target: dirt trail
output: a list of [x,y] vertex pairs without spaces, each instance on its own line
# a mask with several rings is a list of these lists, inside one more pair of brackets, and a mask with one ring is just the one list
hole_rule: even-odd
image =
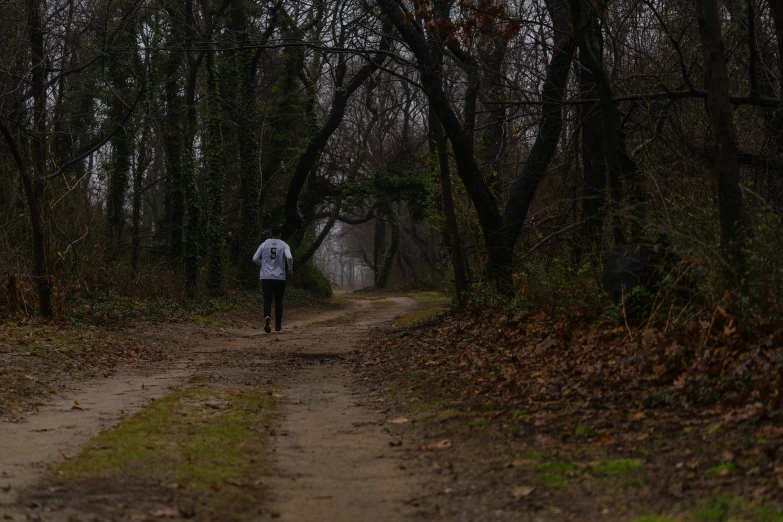
[[367,302],[359,304],[367,307],[361,319],[353,324],[304,329],[286,344],[298,347],[295,356],[308,361],[307,367],[281,381],[285,401],[282,407],[279,436],[274,447],[273,466],[277,473],[270,479],[274,495],[273,512],[285,521],[342,522],[375,520],[380,521],[404,520],[413,514],[406,502],[412,495],[412,485],[402,471],[399,450],[389,444],[393,438],[381,430],[384,420],[379,405],[357,393],[352,382],[356,378],[342,361],[341,356],[351,351],[367,329],[379,324],[411,306],[411,300],[404,298],[395,298],[395,306],[373,311]]
[[[106,513],[90,503],[89,498],[98,498],[102,492],[90,491],[73,500],[67,492],[60,496],[42,495],[36,485],[50,465],[71,457],[95,434],[116,424],[125,415],[138,410],[194,377],[202,381],[241,385],[253,381],[273,386],[281,395],[278,418],[269,438],[270,476],[264,479],[272,503],[262,511],[270,517],[290,521],[411,520],[414,514],[406,500],[412,498],[415,485],[404,470],[399,449],[390,445],[392,438],[383,428],[385,420],[378,403],[363,393],[343,356],[369,335],[369,329],[380,326],[415,306],[415,302],[407,298],[393,298],[380,307],[367,300],[352,299],[346,310],[311,315],[286,324],[284,333],[267,335],[255,328],[224,328],[217,333],[191,332],[187,350],[171,363],[125,369],[113,377],[95,380],[62,396],[22,423],[0,425],[0,440],[4,446],[0,456],[0,516],[12,520],[25,520],[31,514],[29,505],[32,498],[38,520],[78,520],[73,513]],[[138,519],[138,515],[112,513],[111,520]]]
[[21,422],[0,424],[0,438],[2,445],[0,456],[0,515],[5,515],[4,509],[16,502],[20,490],[33,484],[42,476],[50,465],[73,457],[80,447],[101,431],[112,427],[125,415],[139,410],[152,400],[163,396],[190,375],[192,363],[187,360],[176,363],[123,369],[120,374],[104,379],[92,381],[59,397],[36,414]]

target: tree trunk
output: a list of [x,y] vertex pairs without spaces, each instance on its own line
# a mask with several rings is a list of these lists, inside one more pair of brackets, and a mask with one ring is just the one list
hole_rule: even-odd
[[138,146],[139,151],[137,161],[133,175],[133,192],[132,215],[132,237],[131,268],[135,273],[138,268],[138,261],[140,245],[140,227],[141,209],[144,174],[147,167],[147,155],[150,127],[145,126],[142,136]]
[[[631,240],[638,240],[644,224],[644,203],[641,173],[627,151],[620,109],[615,99],[610,79],[598,57],[601,47],[595,28],[584,8],[582,0],[569,0],[573,30],[580,52],[580,58],[593,75],[599,100],[604,130],[604,156],[610,179],[613,206],[612,213],[615,242],[622,244],[628,241],[626,228],[629,218]],[[626,184],[628,209],[617,208],[621,195],[621,183]]]
[[0,122],[0,129],[11,152],[20,174],[30,213],[34,258],[34,270],[39,296],[39,308],[41,315],[52,316],[51,303],[51,285],[46,263],[46,239],[36,186],[33,180],[10,130]]
[[487,179],[492,190],[497,194],[503,193],[502,183],[504,178],[502,156],[505,150],[506,138],[506,123],[507,107],[503,103],[506,99],[503,81],[504,76],[503,65],[508,45],[508,40],[498,33],[497,26],[499,21],[495,21],[495,27],[486,36],[486,48],[491,49],[488,54],[484,51],[485,45],[479,43],[479,51],[483,55],[481,60],[485,65],[479,76],[482,94],[479,98],[482,102],[491,101],[493,104],[484,104],[484,114],[480,121],[482,130],[478,135],[477,146],[477,156],[487,173]]
[[186,296],[192,299],[197,293],[200,257],[201,217],[201,201],[196,180],[195,159],[192,137],[187,137],[182,152],[182,179],[184,200],[186,204],[183,226],[184,232],[183,239],[185,283]]
[[239,239],[240,253],[238,259],[238,270],[240,282],[245,289],[257,289],[259,281],[257,267],[249,260],[261,240],[260,205],[260,172],[257,160],[258,150],[255,126],[248,119],[252,121],[256,113],[255,78],[255,68],[251,53],[243,52],[236,56],[241,75],[239,105],[242,109],[242,114],[235,114],[236,122],[241,174],[240,189],[240,220]]
[[395,257],[400,245],[400,226],[399,217],[390,204],[384,210],[383,214],[391,229],[391,238],[380,264],[376,264],[375,283],[375,288],[385,288],[387,285]]
[[33,128],[31,148],[32,155],[32,180],[25,169],[22,174],[23,181],[30,211],[33,240],[34,270],[39,297],[39,310],[42,315],[50,317],[53,313],[51,300],[52,282],[48,267],[48,238],[46,232],[47,211],[46,184],[47,123],[46,119],[47,107],[47,93],[46,84],[47,70],[44,46],[43,7],[41,0],[27,0],[28,13],[28,25],[31,50],[31,91],[33,102]]
[[[581,106],[581,147],[583,170],[583,182],[581,216],[581,238],[582,244],[576,246],[580,250],[576,258],[582,258],[585,250],[595,255],[599,253],[602,242],[603,230],[603,218],[606,194],[606,167],[603,148],[603,126],[599,102]],[[595,79],[591,71],[585,67],[580,68],[580,90],[583,99],[597,99]]]
[[[457,301],[461,306],[468,290],[468,280],[466,270],[466,264],[459,227],[456,216],[452,187],[447,137],[442,124],[435,113],[433,108],[430,104],[429,113],[429,128],[431,139],[431,151],[437,154],[442,203],[446,227],[446,244],[449,250],[455,277],[455,286]],[[443,53],[442,43],[431,39],[429,47],[437,68],[442,69]],[[411,230],[414,241],[418,239],[415,223],[411,222]],[[438,3],[438,8],[441,16],[446,16],[443,3]],[[475,117],[475,103],[473,112]]]
[[[110,141],[112,152],[112,168],[109,175],[108,192],[106,201],[108,249],[110,259],[116,259],[123,251],[122,239],[125,223],[125,205],[130,178],[133,134],[128,125],[121,125]],[[133,82],[127,67],[119,62],[118,57],[110,53],[106,61],[106,69],[112,85],[112,99],[110,103],[110,113],[112,118],[116,123],[124,120],[128,110],[125,98],[130,93]],[[132,30],[123,31],[117,42],[122,45],[131,46],[135,43],[136,32]],[[125,9],[121,9],[123,17],[130,15]],[[129,28],[135,27],[130,23]]]
[[225,174],[223,162],[223,143],[221,123],[221,107],[213,60],[213,52],[209,50],[207,56],[207,92],[206,115],[206,141],[205,145],[207,189],[207,222],[206,245],[208,266],[207,271],[207,286],[211,295],[216,297],[223,295],[224,271],[224,263],[223,254],[225,237],[223,212],[224,208],[224,190]]
[[183,148],[183,129],[187,124],[181,113],[182,108],[181,97],[179,93],[181,86],[179,73],[181,68],[182,56],[178,51],[170,50],[167,59],[165,69],[166,76],[165,97],[166,116],[163,121],[163,140],[166,169],[165,221],[164,228],[169,234],[169,255],[172,262],[176,262],[182,257],[184,220],[183,168],[182,161],[185,156]]
[[465,267],[465,259],[462,247],[462,243],[455,211],[451,182],[447,140],[442,126],[436,116],[430,109],[430,129],[438,158],[439,171],[443,208],[445,218],[449,249],[455,277],[455,284],[458,304],[462,304],[468,289],[468,285]]
[[778,64],[781,84],[780,88],[783,93],[783,3],[776,0],[768,0],[769,9],[774,23],[778,49]]
[[18,290],[16,273],[13,269],[8,272],[7,295],[8,293],[8,310],[11,315],[16,314],[18,310]]
[[568,7],[564,0],[547,0],[546,4],[555,28],[553,52],[548,66],[541,94],[543,104],[541,121],[536,139],[522,171],[513,185],[510,197],[503,217],[504,227],[507,238],[508,250],[512,253],[517,240],[540,182],[545,175],[553,157],[557,151],[563,124],[563,98],[576,45],[574,39],[570,34],[569,25]]
[[[779,215],[783,214],[783,166],[783,162],[777,162],[777,168],[770,168],[768,175],[768,200],[774,211]],[[768,107],[765,111],[765,126],[771,142],[774,143],[774,151],[779,158],[783,153],[783,111],[779,109],[775,110]],[[778,71],[781,83],[779,87],[783,93],[783,2],[773,0],[768,2],[771,16],[775,27],[778,55]],[[758,90],[760,94],[765,94],[774,97],[774,87],[768,82],[761,82],[764,88]],[[752,9],[752,0],[749,0],[749,15],[754,18],[754,9]],[[751,42],[751,50],[755,49],[755,42]],[[752,28],[755,24],[749,24]],[[751,33],[751,39],[755,34]]]
[[458,174],[463,183],[476,211],[482,230],[488,253],[490,268],[488,276],[497,283],[499,288],[507,291],[512,288],[511,275],[511,254],[507,251],[502,216],[498,209],[496,200],[486,183],[473,154],[473,144],[453,109],[443,88],[441,71],[433,57],[422,32],[414,25],[406,22],[405,14],[395,0],[379,0],[379,6],[400,34],[415,56],[424,92],[443,127],[451,143]]
[[384,212],[382,210],[376,219],[374,225],[373,250],[372,266],[370,267],[375,273],[374,278],[377,283],[382,262],[383,253],[386,247],[386,220]]
[[721,247],[733,270],[729,283],[736,284],[741,277],[741,260],[745,237],[744,224],[744,207],[742,193],[739,184],[739,168],[732,108],[729,96],[729,80],[725,57],[725,51],[721,35],[720,16],[716,0],[696,0],[696,8],[703,55],[708,95],[707,104],[713,136],[714,167],[718,188],[718,201],[721,231]]
[[[238,51],[233,58],[236,70],[239,74],[238,83],[235,87],[233,82],[228,82],[227,89],[234,94],[231,114],[236,130],[240,167],[240,212],[238,241],[237,270],[240,283],[245,289],[257,289],[259,282],[257,267],[250,261],[250,257],[257,247],[262,238],[261,223],[261,172],[258,158],[260,150],[258,130],[259,126],[258,117],[259,109],[256,91],[256,81],[258,62],[261,55],[257,50],[248,49]],[[231,27],[240,37],[240,43],[247,44],[248,40],[249,14],[250,3],[245,0],[234,0],[231,13]],[[277,26],[279,2],[270,9],[268,24],[261,38],[262,43],[268,41]]]
[[[124,208],[131,167],[131,147],[130,143],[131,137],[127,128],[123,126],[115,135],[111,141],[113,152],[112,170],[110,175],[106,208],[108,224],[109,253],[114,258],[120,254],[124,223]],[[120,106],[115,108],[115,116],[122,116],[122,103],[117,99],[116,104]]]
[[[201,256],[200,247],[200,240],[203,233],[201,219],[201,200],[197,183],[196,160],[194,145],[197,123],[197,112],[195,102],[196,87],[200,65],[205,53],[203,52],[194,57],[187,54],[187,75],[185,85],[185,100],[186,114],[184,138],[181,160],[181,192],[184,214],[181,227],[181,239],[185,278],[185,291],[188,298],[195,297],[198,285],[199,265]],[[195,30],[192,0],[185,0],[185,17],[188,28],[186,43],[188,47],[192,41],[192,34]],[[172,235],[172,244],[174,244],[174,235]],[[172,230],[174,234],[175,225]]]

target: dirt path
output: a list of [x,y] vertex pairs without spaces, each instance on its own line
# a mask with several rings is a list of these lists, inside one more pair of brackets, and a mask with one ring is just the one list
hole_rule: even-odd
[[412,495],[412,485],[404,474],[399,452],[389,434],[383,431],[384,418],[382,405],[356,393],[353,374],[342,359],[367,330],[411,306],[410,299],[395,298],[395,306],[378,311],[363,302],[362,318],[354,323],[303,330],[287,342],[298,347],[295,356],[308,362],[304,369],[281,380],[285,401],[283,405],[279,435],[273,448],[274,454],[273,467],[277,472],[271,479],[274,513],[287,521],[316,521],[341,522],[376,520],[389,521],[406,520],[413,510],[406,502]]
[[97,433],[115,425],[125,416],[190,381],[217,383],[221,386],[266,385],[278,390],[280,412],[269,434],[270,471],[264,482],[267,504],[258,516],[293,521],[410,520],[414,509],[406,503],[415,488],[399,455],[399,449],[390,445],[392,439],[383,427],[386,420],[377,402],[363,394],[343,357],[366,338],[371,328],[377,328],[416,305],[410,298],[393,298],[379,306],[368,300],[353,300],[345,310],[311,315],[286,324],[283,334],[264,334],[257,326],[245,328],[224,328],[210,334],[190,332],[189,350],[169,364],[127,369],[108,379],[96,380],[64,395],[22,423],[0,425],[3,450],[0,454],[0,516],[7,520],[81,520],[80,515],[91,515],[84,520],[144,520],[144,515],[125,508],[118,510],[106,506],[123,496],[117,506],[133,506],[136,500],[129,493],[101,491],[101,485],[79,486],[74,489],[49,487],[41,481],[50,465],[69,459]]
[[2,445],[0,456],[0,516],[17,501],[19,491],[33,484],[42,477],[50,465],[73,457],[81,446],[101,431],[115,426],[121,417],[139,410],[151,401],[164,395],[190,375],[189,364],[183,363],[166,365],[162,368],[147,368],[137,373],[127,368],[122,374],[90,383],[78,390],[74,390],[41,409],[39,413],[22,422],[0,425],[0,438]]

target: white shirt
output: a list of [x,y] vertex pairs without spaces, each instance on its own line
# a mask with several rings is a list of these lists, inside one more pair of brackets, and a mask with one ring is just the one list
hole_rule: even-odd
[[285,280],[287,269],[292,271],[293,260],[289,245],[280,239],[268,239],[259,246],[253,258],[253,262],[261,267],[260,274],[260,279],[264,279]]

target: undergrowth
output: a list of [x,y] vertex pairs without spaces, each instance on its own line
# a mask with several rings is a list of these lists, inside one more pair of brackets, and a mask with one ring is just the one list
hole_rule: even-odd
[[[231,279],[223,296],[217,298],[209,297],[204,289],[200,289],[195,298],[187,299],[182,290],[182,284],[176,272],[165,267],[152,267],[140,272],[134,272],[125,266],[96,267],[91,273],[60,275],[54,288],[53,305],[56,319],[66,319],[77,324],[106,326],[119,325],[141,320],[164,320],[207,315],[218,312],[235,312],[251,307],[259,308],[264,304],[261,289],[245,290],[239,288],[238,282]],[[0,317],[31,316],[37,313],[37,293],[31,277],[8,273],[0,276]],[[285,306],[294,307],[316,305],[331,297],[332,291],[328,281],[316,267],[308,263],[297,269],[285,292]]]
[[202,517],[208,513],[211,519],[219,519],[222,510],[229,509],[236,516],[240,508],[253,513],[257,508],[258,495],[254,481],[265,471],[266,464],[263,455],[266,432],[263,425],[268,425],[275,409],[274,400],[269,393],[255,389],[231,389],[194,386],[174,393],[154,403],[121,423],[117,428],[102,433],[88,443],[77,458],[54,467],[51,473],[55,482],[70,484],[96,480],[136,484],[175,484],[201,504],[197,510]]
[[[220,312],[236,312],[251,309],[257,310],[263,308],[263,295],[260,291],[234,291],[220,298],[205,298],[190,300],[163,297],[150,299],[144,299],[112,294],[99,295],[87,293],[69,303],[69,312],[66,319],[75,324],[110,326],[122,325],[129,322],[144,320],[159,320],[182,319],[197,316],[205,316]],[[304,289],[288,286],[285,293],[285,307],[317,306],[324,300]]]

